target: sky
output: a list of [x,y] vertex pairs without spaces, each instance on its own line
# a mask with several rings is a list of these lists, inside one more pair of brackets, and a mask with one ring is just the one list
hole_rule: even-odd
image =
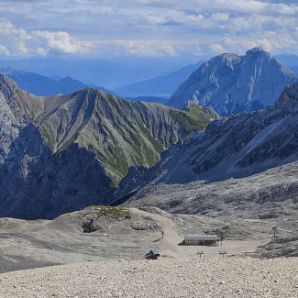
[[0,0],[0,58],[69,56],[97,58],[122,57],[126,56],[137,57],[200,57],[207,57],[225,52],[243,53],[250,48],[259,46],[275,54],[284,53],[298,53],[298,1],[267,0],[149,0],[7,0]]

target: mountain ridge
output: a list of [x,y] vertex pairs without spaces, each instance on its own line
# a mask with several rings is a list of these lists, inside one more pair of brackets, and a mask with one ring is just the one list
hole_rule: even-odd
[[18,88],[12,80],[0,75],[0,208],[0,216],[11,216],[25,218],[51,218],[65,212],[80,209],[93,204],[104,204],[113,200],[115,188],[131,167],[138,165],[151,166],[159,160],[160,153],[172,144],[187,139],[193,130],[203,129],[213,114],[202,109],[194,111],[182,111],[158,104],[126,101],[97,89],[87,88],[68,95],[47,97],[35,96]]
[[[149,170],[137,168],[121,182],[121,187],[119,191],[119,196],[137,192],[142,198],[142,193],[150,193],[150,189],[163,184],[169,187],[176,184],[184,185],[187,190],[189,184],[194,182],[211,184],[232,179],[245,179],[263,171],[298,161],[297,148],[298,148],[297,137],[298,94],[298,82],[285,88],[278,100],[274,105],[262,110],[241,115],[237,115],[211,122],[204,131],[196,134],[184,144],[175,145],[163,154],[161,160]],[[134,176],[134,182],[130,182],[131,176]]]

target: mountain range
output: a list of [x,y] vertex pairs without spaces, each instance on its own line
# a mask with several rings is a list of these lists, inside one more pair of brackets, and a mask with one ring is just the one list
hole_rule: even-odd
[[0,63],[1,67],[18,69],[33,73],[37,73],[51,78],[57,75],[64,77],[71,77],[82,82],[87,82],[96,86],[102,86],[110,90],[114,90],[133,83],[151,78],[157,77],[174,71],[186,65],[196,63],[196,59],[184,57],[168,57],[164,56],[156,57],[136,57],[128,56],[100,58],[89,58],[70,56],[49,56],[47,57],[30,57],[23,58],[21,57],[5,59],[0,56]]
[[[119,88],[113,88],[113,94],[117,94],[131,100],[135,100],[151,102],[158,102],[175,106],[176,104],[168,100],[181,84],[188,80],[191,74],[192,74],[198,70],[202,63],[201,61],[195,64],[190,64],[184,67],[166,74],[157,76],[150,79],[138,82]],[[36,95],[44,96],[48,96],[56,94],[66,94],[77,91],[84,88],[91,87],[111,93],[104,88],[91,84],[87,84],[69,77],[54,76],[48,77],[35,72],[22,71],[9,67],[5,68],[0,68],[0,73],[7,75],[17,82],[19,87]],[[285,65],[289,65],[294,73],[298,74],[298,68],[294,65],[298,65],[298,60],[297,56],[292,56],[285,55],[281,56],[277,56],[277,61],[281,61]],[[223,86],[222,94],[228,92],[227,88]],[[253,107],[257,109],[263,106],[258,104]],[[222,74],[217,74],[218,78],[222,79]],[[225,56],[233,56],[233,54],[225,54]],[[217,64],[217,68],[224,67]],[[257,64],[257,60],[251,62]],[[248,94],[250,91],[244,91]],[[260,97],[263,96],[262,91]],[[220,56],[218,60],[221,61]]]
[[[278,193],[278,199],[291,200],[298,192],[297,184],[293,174],[298,163],[297,148],[298,83],[289,84],[297,79],[288,69],[283,67],[267,53],[260,49],[252,49],[243,56],[225,54],[218,56],[201,66],[186,82],[199,73],[206,71],[208,79],[218,77],[218,86],[215,90],[239,92],[243,96],[242,107],[244,111],[252,109],[258,110],[220,118],[211,108],[198,106],[198,100],[183,101],[184,110],[155,103],[128,101],[100,90],[87,88],[66,95],[37,96],[21,89],[7,76],[0,75],[0,215],[23,218],[51,218],[66,212],[80,209],[93,204],[117,204],[136,199],[139,205],[155,205],[171,211],[192,213],[218,209],[227,213],[227,207],[251,208],[251,204],[257,201],[260,206],[277,199],[274,190]],[[259,104],[253,106],[247,98],[257,93]],[[287,86],[280,92],[279,99],[274,101],[274,94],[282,85]],[[224,115],[228,113],[227,107],[237,107],[231,103],[222,106]],[[255,191],[249,190],[246,185],[255,185]],[[233,82],[239,82],[239,87],[235,87]],[[286,195],[281,197],[284,188]],[[284,178],[279,180],[281,172]],[[273,91],[272,80],[275,84]]]
[[[198,71],[203,62],[201,60],[195,64],[191,64],[165,75],[159,76],[131,84],[114,90],[115,93],[128,98],[132,98],[136,100],[142,100],[165,103],[176,106],[176,103],[171,100],[167,102],[167,99],[171,97],[177,90],[179,86],[185,82],[186,85],[190,85],[192,81],[188,78],[192,75],[196,76],[194,73]],[[259,48],[255,48],[247,52],[255,52],[264,55],[265,58],[260,66],[260,62],[253,58],[252,61],[246,61],[246,66],[242,68],[242,72],[248,72],[252,77],[253,82],[253,71],[246,69],[247,65],[251,65],[251,69],[254,66],[259,72],[263,72],[263,75],[270,75],[270,69],[266,68],[266,64],[278,64],[277,69],[274,75],[283,76],[284,72],[286,77],[280,84],[283,88],[287,83],[292,82],[292,77],[298,77],[298,57],[293,55],[283,55],[272,58],[269,53],[266,52]],[[211,60],[217,60],[218,65],[213,65],[213,69],[208,72],[215,72],[207,75],[216,76],[218,80],[222,80],[222,75],[226,66],[222,58],[234,57],[238,56],[239,60],[242,57],[234,54],[225,54],[213,58],[207,62],[210,70],[212,64]],[[202,84],[201,88],[207,88],[201,80],[207,74],[203,74],[197,81],[197,85]],[[223,86],[224,90],[221,90],[222,93],[227,93],[230,86]],[[267,96],[262,90],[260,95],[255,95],[256,99],[258,97]],[[275,96],[277,98],[282,89],[277,89]],[[253,108],[259,108],[263,107],[263,102],[261,105],[257,104]],[[187,91],[185,87],[181,88],[182,95]],[[248,83],[244,81],[245,82],[237,82],[238,85],[244,85]],[[178,106],[185,106],[185,101],[182,105],[178,103]],[[249,111],[249,108],[244,108],[244,111]],[[238,75],[234,73],[233,75],[238,77]],[[236,78],[230,78],[231,81]],[[288,78],[288,73],[291,78]],[[255,88],[253,85],[251,89]],[[261,77],[259,80],[263,80]],[[256,88],[260,88],[257,85]],[[244,91],[248,93],[250,91]],[[180,99],[181,94],[179,94]]]
[[52,78],[35,73],[17,70],[12,68],[0,68],[0,73],[9,77],[15,81],[21,89],[25,90],[33,94],[41,96],[48,96],[58,94],[66,94],[74,92],[88,87],[92,87],[97,88],[103,91],[107,91],[103,88],[85,84],[81,82],[70,77],[63,77],[65,78],[57,77],[52,77]]
[[294,54],[279,54],[281,55],[276,55],[275,58],[281,63],[285,65],[286,65],[292,69],[293,67],[297,67],[298,65],[298,56]]
[[9,216],[25,218],[51,218],[67,211],[76,210],[92,204],[107,204],[113,200],[115,188],[127,173],[130,167],[139,165],[152,166],[159,160],[161,152],[175,143],[184,141],[195,131],[203,129],[209,121],[218,116],[207,109],[202,109],[196,106],[190,106],[188,112],[156,104],[137,102],[129,102],[95,89],[89,88],[67,95],[45,97],[35,96],[18,88],[16,84],[5,76],[0,75],[0,211],[0,216]]
[[190,101],[197,103],[203,106],[212,106],[218,114],[225,116],[234,113],[240,113],[258,110],[273,104],[278,98],[284,87],[297,81],[297,76],[288,68],[282,65],[268,53],[260,48],[255,48],[246,52],[244,56],[229,53],[220,55],[213,58],[202,65],[178,88],[169,101],[169,104],[176,107],[184,107]]
[[249,217],[258,214],[269,212],[281,212],[285,209],[290,210],[297,203],[298,185],[297,177],[298,167],[298,134],[298,82],[285,89],[274,105],[260,111],[237,115],[211,122],[203,132],[196,133],[185,143],[172,146],[168,151],[164,152],[160,162],[150,169],[136,168],[121,182],[118,197],[126,199],[131,196],[136,206],[152,205],[166,209],[172,212],[193,213],[201,212],[215,214],[220,210],[226,214],[238,213]]
[[119,88],[114,90],[115,93],[125,97],[132,97],[136,98],[141,97],[153,97],[168,98],[172,95],[179,85],[183,83],[199,66],[202,62],[198,62],[198,63],[186,66],[175,71],[162,76],[155,77],[148,80],[145,80]]

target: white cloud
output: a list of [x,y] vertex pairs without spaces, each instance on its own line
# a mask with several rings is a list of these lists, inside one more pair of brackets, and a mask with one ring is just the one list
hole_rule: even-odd
[[273,44],[268,40],[264,38],[265,39],[257,40],[256,42],[256,46],[262,47],[264,49],[269,52],[271,52],[273,49]]
[[44,57],[45,56],[48,54],[49,50],[42,47],[38,47],[36,50],[37,55],[40,56]]
[[10,21],[4,20],[0,20],[0,37],[3,44],[0,47],[0,53],[7,55],[19,55],[23,56],[36,54],[43,57],[52,51],[69,54],[78,54],[83,53],[88,50],[89,43],[72,38],[69,33],[60,31],[59,32],[41,31],[28,31],[21,27],[16,26]]
[[[0,15],[7,20],[0,22],[0,41],[10,55],[35,55],[44,56],[51,53],[62,54],[103,56],[128,54],[142,56],[207,55],[224,51],[241,52],[251,46],[259,45],[271,50],[293,52],[298,48],[297,30],[298,26],[298,1],[266,0],[162,0],[125,0],[125,8],[122,0],[60,0],[26,1],[16,0],[12,1],[0,0]],[[228,38],[232,40],[230,44],[224,41]]]
[[9,51],[4,45],[0,44],[0,55],[9,55]]
[[210,48],[213,52],[217,54],[222,53],[225,51],[225,50],[223,46],[219,44],[212,44],[211,43]]
[[42,43],[44,47],[48,48],[48,49],[57,51],[61,53],[71,54],[75,54],[80,53],[85,51],[87,46],[85,43],[74,39],[70,37],[69,33],[65,32],[60,32],[38,31],[33,31],[32,34],[33,38],[39,39]]
[[145,56],[143,57],[150,56],[176,56],[176,51],[175,47],[173,43],[169,41],[151,40],[150,41],[146,40],[115,40],[111,41],[107,40],[106,41],[102,40],[104,41],[99,41],[94,44],[94,48],[93,50],[100,54],[104,56],[108,53],[112,55],[128,55]]
[[212,19],[214,19],[216,21],[228,21],[229,19],[229,14],[225,13],[216,13],[212,15]]
[[27,50],[26,42],[30,40],[31,38],[30,34],[29,34],[22,28],[16,26],[9,21],[4,20],[0,20],[0,37],[4,47],[6,48],[5,54],[8,55],[8,54],[17,53],[21,55],[24,55],[28,53],[28,48]]

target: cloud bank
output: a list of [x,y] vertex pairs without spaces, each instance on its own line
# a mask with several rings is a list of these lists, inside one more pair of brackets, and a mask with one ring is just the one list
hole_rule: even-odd
[[298,1],[260,0],[162,0],[125,0],[125,7],[122,0],[75,0],[71,1],[63,0],[21,0],[0,0],[0,56],[7,56],[80,55],[94,57],[105,57],[118,55],[149,56],[198,56],[211,55],[226,51],[241,52],[255,46],[260,46],[275,53],[286,52],[296,53],[298,49]]

